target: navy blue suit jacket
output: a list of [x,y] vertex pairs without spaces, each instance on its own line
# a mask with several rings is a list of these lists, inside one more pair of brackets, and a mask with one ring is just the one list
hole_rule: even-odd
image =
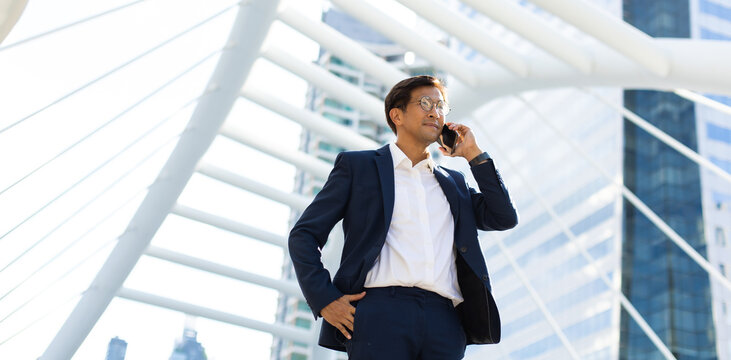
[[[355,294],[363,291],[366,276],[383,247],[390,224],[394,203],[394,172],[391,154],[388,145],[377,150],[344,152],[339,154],[324,186],[301,216],[290,232],[288,245],[297,278],[308,304],[317,319],[321,309],[345,294]],[[507,230],[517,225],[517,214],[502,181],[491,160],[470,168],[481,192],[469,187],[462,173],[439,166],[434,169],[434,174],[448,201],[455,225],[454,234],[458,280],[464,300],[457,308],[469,344],[497,343],[500,339],[500,319],[491,291],[489,276],[479,243],[477,230]],[[339,268],[333,279],[323,266],[320,251],[324,246],[333,227],[343,219],[344,245]],[[344,338],[338,330],[325,321],[322,326],[319,344],[329,348],[344,351]]]

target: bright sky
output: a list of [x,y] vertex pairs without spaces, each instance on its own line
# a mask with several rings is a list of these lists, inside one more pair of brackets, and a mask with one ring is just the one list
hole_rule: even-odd
[[[236,13],[235,8],[36,115],[31,114],[191,26],[235,3],[231,0],[189,1],[149,0],[85,23],[15,47],[2,48],[28,37],[131,2],[79,0],[67,1],[31,0],[14,29],[0,45],[0,130],[25,117],[29,118],[0,135],[0,261],[0,289],[0,359],[34,359],[40,356],[98,270],[144,195],[143,189],[156,177],[174,144],[174,140],[106,192],[106,188],[182,130],[195,106],[189,106],[176,113],[185,103],[201,94],[216,63],[216,55],[130,111],[125,110],[174,77],[223,46]],[[143,256],[124,286],[267,322],[274,322],[277,292]],[[79,350],[74,359],[103,359],[109,340],[116,335],[128,342],[127,359],[168,359],[186,321],[184,314],[115,298]],[[281,276],[282,249],[170,215],[151,244],[275,278]],[[288,228],[289,208],[195,174],[178,202],[285,236]],[[294,167],[221,137],[214,142],[205,160],[285,191],[292,191]],[[200,318],[194,324],[210,359],[269,359],[271,335]],[[266,123],[267,135],[279,145],[294,150],[299,146],[299,126],[245,100],[238,101],[228,119],[255,128]],[[263,60],[257,61],[247,83],[301,107],[305,102],[306,82]],[[269,40],[306,62],[317,57],[318,45],[283,25],[275,22]],[[29,217],[168,116],[169,120],[33,217]],[[323,6],[320,0],[290,1],[306,15],[318,20]],[[105,127],[12,188],[5,189],[108,121]],[[101,251],[64,278],[59,278],[100,247]],[[32,277],[27,277],[57,254],[62,254]]]

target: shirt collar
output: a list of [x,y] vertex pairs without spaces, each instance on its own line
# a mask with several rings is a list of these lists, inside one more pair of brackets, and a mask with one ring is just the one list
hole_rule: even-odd
[[[390,142],[389,145],[389,149],[391,153],[393,164],[394,169],[398,167],[399,165],[404,166],[411,168],[413,164],[403,151],[394,143],[396,142]],[[427,158],[421,161],[417,166],[418,167],[424,165],[432,174],[436,165],[429,153],[427,153]]]

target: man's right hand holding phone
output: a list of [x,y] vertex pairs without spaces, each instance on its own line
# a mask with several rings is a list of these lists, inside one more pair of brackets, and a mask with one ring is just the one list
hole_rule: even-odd
[[[464,157],[468,162],[483,152],[476,143],[475,137],[471,129],[467,125],[452,123],[445,123],[442,133],[438,139],[438,141],[441,145],[440,150],[444,156],[455,157]],[[450,133],[454,133],[458,136],[454,136],[453,146],[449,146],[449,141],[452,139]]]

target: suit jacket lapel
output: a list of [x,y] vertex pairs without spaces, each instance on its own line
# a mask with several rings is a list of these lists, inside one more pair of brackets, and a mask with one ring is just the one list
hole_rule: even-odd
[[379,155],[375,157],[376,165],[378,170],[383,200],[385,227],[385,233],[387,233],[389,228],[392,217],[395,197],[394,188],[394,176],[393,161],[389,149],[389,144],[375,151]]
[[436,166],[434,170],[434,174],[448,201],[456,225],[459,216],[458,195],[456,191],[456,184],[454,181],[453,177],[449,176],[449,174],[439,166]]

